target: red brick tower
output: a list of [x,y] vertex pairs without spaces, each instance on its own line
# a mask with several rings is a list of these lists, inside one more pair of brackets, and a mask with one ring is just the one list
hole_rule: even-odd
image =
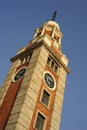
[[0,130],[59,130],[60,123],[61,119],[62,106],[64,97],[64,92],[65,88],[66,78],[67,75],[70,71],[68,67],[68,60],[64,54],[62,53],[61,46],[61,42],[62,34],[60,31],[59,25],[56,22],[52,21],[47,21],[40,27],[36,29],[35,34],[33,38],[30,42],[28,46],[26,46],[20,50],[18,52],[15,56],[11,58],[11,62],[12,62],[11,66],[3,83],[2,87],[0,89],[0,105],[1,103],[0,110]]

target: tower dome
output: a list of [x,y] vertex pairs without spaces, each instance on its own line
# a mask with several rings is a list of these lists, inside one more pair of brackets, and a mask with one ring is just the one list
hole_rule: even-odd
[[60,29],[59,25],[54,21],[50,20],[46,22],[41,26],[35,30],[35,32],[32,43],[31,44],[36,42],[38,38],[39,41],[43,39],[43,40],[47,40],[46,39],[50,42],[46,42],[50,44],[48,45],[52,45],[55,46],[56,49],[61,51],[61,44],[62,32],[61,34]]
[[48,25],[55,26],[59,31],[60,29],[60,28],[57,22],[51,20],[46,22],[45,21],[44,25]]

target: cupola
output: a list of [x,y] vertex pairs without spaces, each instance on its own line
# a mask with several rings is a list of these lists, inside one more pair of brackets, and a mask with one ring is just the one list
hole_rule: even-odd
[[60,28],[58,24],[54,21],[48,21],[46,22],[41,26],[35,30],[35,33],[33,38],[32,43],[36,43],[34,42],[41,39],[45,39],[46,40],[47,38],[48,42],[45,43],[48,43],[50,45],[54,45],[55,48],[59,50],[60,47],[61,49],[61,43],[62,33],[60,32]]

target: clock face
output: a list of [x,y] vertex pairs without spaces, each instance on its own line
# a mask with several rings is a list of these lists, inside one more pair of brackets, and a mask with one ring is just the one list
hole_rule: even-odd
[[25,66],[24,68],[22,68],[16,72],[15,77],[14,75],[13,81],[15,82],[22,78],[26,71],[26,70]]
[[55,89],[55,80],[53,76],[51,76],[53,75],[48,72],[47,71],[44,75],[44,80],[46,85],[51,89]]

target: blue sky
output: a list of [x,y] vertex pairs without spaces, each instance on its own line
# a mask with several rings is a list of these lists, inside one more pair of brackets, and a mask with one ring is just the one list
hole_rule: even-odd
[[67,76],[67,80],[66,85],[64,102],[63,107],[62,118],[61,123],[60,130],[87,130],[87,77],[87,57],[86,59],[87,53],[87,1],[85,0],[30,0],[0,0],[0,87],[2,83],[11,64],[9,59],[16,54],[17,50],[29,44],[29,41],[32,39],[34,32],[35,29],[40,26],[46,21],[51,19],[52,17],[53,12],[56,10],[58,13],[56,20],[60,26],[61,30],[63,34],[62,43],[62,48],[63,52],[69,59],[69,68],[71,69],[71,73]]

